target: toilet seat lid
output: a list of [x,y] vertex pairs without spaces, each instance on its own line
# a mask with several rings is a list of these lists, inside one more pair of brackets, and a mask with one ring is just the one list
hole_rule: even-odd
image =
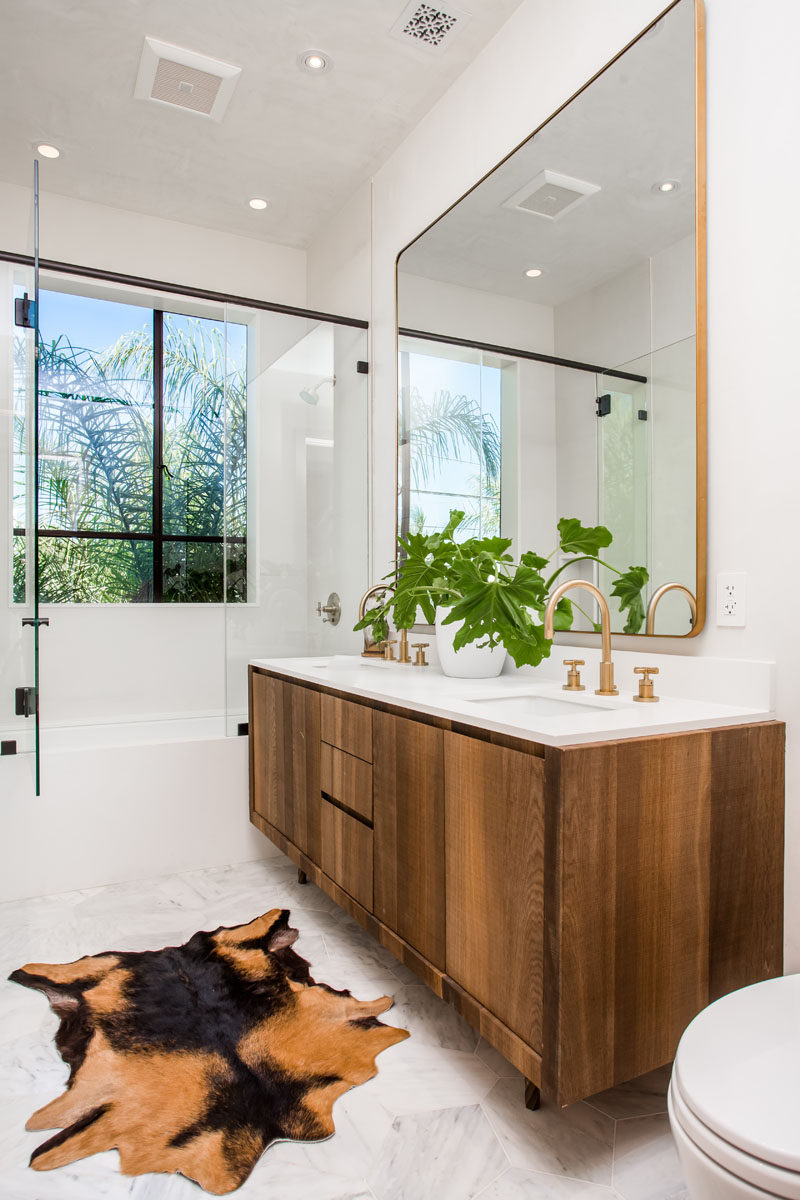
[[684,1031],[675,1057],[674,1077],[686,1104],[708,1128],[742,1150],[773,1165],[800,1172],[800,975],[791,975],[759,983],[727,995],[703,1010]]

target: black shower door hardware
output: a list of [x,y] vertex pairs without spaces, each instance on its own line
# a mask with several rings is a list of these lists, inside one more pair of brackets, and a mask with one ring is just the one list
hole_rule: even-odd
[[27,718],[35,715],[37,710],[37,699],[36,688],[32,686],[24,686],[15,688],[15,715]]

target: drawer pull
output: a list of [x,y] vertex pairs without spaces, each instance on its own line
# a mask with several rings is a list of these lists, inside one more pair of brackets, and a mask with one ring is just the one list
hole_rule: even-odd
[[373,822],[369,820],[360,813],[340,801],[325,791],[321,791],[321,795],[324,800],[348,816],[370,829],[374,828]]

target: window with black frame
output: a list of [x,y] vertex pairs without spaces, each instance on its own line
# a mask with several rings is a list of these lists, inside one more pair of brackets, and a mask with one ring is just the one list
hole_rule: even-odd
[[[246,396],[247,326],[64,292],[41,291],[39,312],[38,471],[39,590],[41,603],[207,603],[246,600]],[[15,562],[15,600],[24,601],[24,570]],[[25,529],[15,529],[15,555],[24,563]],[[21,430],[16,482],[25,484]]]

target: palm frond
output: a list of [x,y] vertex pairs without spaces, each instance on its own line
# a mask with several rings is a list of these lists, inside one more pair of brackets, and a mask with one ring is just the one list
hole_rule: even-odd
[[446,461],[461,458],[465,453],[474,455],[489,483],[499,479],[501,463],[500,432],[493,417],[483,412],[479,403],[463,394],[454,395],[444,389],[426,398],[413,388],[410,399],[411,415],[407,433],[411,449],[411,482],[414,487],[425,486]]

